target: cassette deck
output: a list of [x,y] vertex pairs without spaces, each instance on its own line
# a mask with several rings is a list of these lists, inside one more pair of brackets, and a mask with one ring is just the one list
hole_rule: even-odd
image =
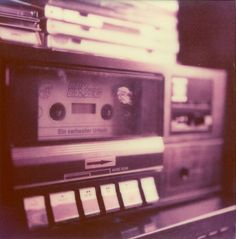
[[[89,56],[80,55],[76,60],[73,53],[51,52],[51,58],[41,62],[45,55],[41,52],[35,56],[36,60],[30,61],[29,52],[25,49],[26,59],[22,61],[7,63],[5,70],[5,87],[7,91],[6,107],[7,129],[7,142],[9,142],[9,160],[12,164],[11,175],[13,182],[14,194],[13,199],[18,201],[30,229],[55,226],[70,221],[81,221],[110,216],[117,216],[132,212],[159,207],[199,197],[220,190],[220,178],[223,144],[223,134],[226,76],[224,71],[177,65],[166,66],[154,65]],[[71,210],[69,214],[61,215],[67,208]],[[186,115],[191,119],[191,124],[187,119]],[[193,97],[192,89],[196,90]],[[71,56],[71,60],[65,57]],[[205,86],[200,90],[199,86]],[[180,87],[181,91],[175,90]],[[90,211],[91,206],[94,210]]]
[[225,70],[210,69],[198,67],[179,65],[174,65],[165,75],[165,100],[164,133],[165,153],[164,151],[163,190],[164,198],[172,198],[174,202],[187,200],[191,198],[198,197],[214,192],[221,191],[221,175],[224,147],[224,116],[225,112],[227,76]]
[[[23,65],[16,67],[9,66],[10,78],[10,85],[12,108],[9,116],[15,123],[11,130],[11,135],[14,146],[12,150],[12,156],[14,168],[15,188],[21,188],[34,187],[42,185],[46,185],[106,176],[150,170],[162,171],[162,158],[164,147],[162,136],[163,112],[163,90],[164,84],[162,76],[157,74],[140,74],[128,72],[119,72],[91,69],[55,68],[33,66],[29,67]],[[42,176],[38,171],[45,172]]]

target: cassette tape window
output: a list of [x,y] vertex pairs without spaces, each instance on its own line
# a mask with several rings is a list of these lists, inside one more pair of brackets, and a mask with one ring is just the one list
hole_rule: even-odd
[[[49,141],[56,141],[102,139],[151,135],[161,135],[162,129],[162,110],[163,80],[160,75],[148,74],[119,73],[110,71],[100,70],[74,69],[52,68],[28,66],[10,67],[11,77],[11,88],[13,97],[12,102],[14,102],[12,118],[19,120],[12,130],[13,139],[17,142],[18,135],[27,135],[27,137],[23,137],[26,145],[33,143]],[[21,81],[21,86],[18,85],[19,81]],[[22,143],[22,136],[19,141]]]

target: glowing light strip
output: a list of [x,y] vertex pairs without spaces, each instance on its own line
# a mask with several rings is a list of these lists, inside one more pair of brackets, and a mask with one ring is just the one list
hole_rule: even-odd
[[35,45],[41,45],[41,41],[37,32],[28,31],[5,27],[0,26],[0,39],[11,41],[19,42],[24,43]]
[[105,23],[109,23],[121,26],[124,26],[136,29],[137,30],[141,29],[140,30],[145,32],[145,29],[158,27],[160,28],[175,29],[177,25],[177,18],[174,16],[170,16],[161,14],[157,14],[155,17],[155,21],[148,23],[141,23],[133,22],[130,20],[123,20],[115,18],[107,17],[89,13],[85,16],[81,15],[79,11],[75,10],[67,9],[59,7],[46,4],[45,9],[45,17],[68,22],[80,24],[93,27],[102,28],[103,24]]
[[134,47],[141,47],[147,49],[160,49],[164,46],[158,46],[166,44],[166,51],[176,53],[179,51],[179,46],[178,42],[171,41],[167,43],[167,44],[163,42],[153,41],[147,38],[140,36],[133,36],[133,35],[120,32],[92,28],[85,30],[80,26],[76,24],[67,23],[49,19],[47,22],[47,29],[48,33],[53,34],[63,34],[71,36],[85,38],[93,40],[105,41],[118,44],[123,44],[128,45]]
[[51,47],[57,49],[69,50],[73,51],[89,53],[95,55],[107,56],[115,58],[128,59],[141,59],[145,58],[145,60],[148,60],[149,55],[148,54],[145,50],[131,47],[105,43],[86,40],[82,40],[79,43],[74,41],[70,38],[55,36],[49,35],[47,39],[48,39],[48,47]]
[[45,8],[45,17],[55,19],[64,21],[68,21],[70,22],[84,25],[89,26],[101,28],[103,24],[104,23],[100,20],[92,16],[88,17],[81,16],[79,12],[75,10],[66,9],[59,7],[48,5],[46,5]]
[[47,42],[48,46],[54,49],[58,49],[67,51],[78,52],[82,52],[97,55],[109,57],[120,59],[127,59],[135,61],[144,62],[155,63],[160,62],[171,63],[176,62],[176,54],[168,54],[161,52],[156,51],[152,53],[149,53],[142,49],[135,48],[131,47],[112,44],[101,42],[92,41],[86,40],[82,40],[79,42],[75,42],[72,38],[68,37],[58,36],[49,35],[47,38]]
[[[45,146],[22,148],[14,148],[12,151],[12,155],[13,161],[15,166],[31,165],[43,163],[53,163],[50,161],[50,157],[54,157],[53,162],[61,161],[65,161],[64,156],[73,161],[82,160],[89,157],[96,157],[100,155],[106,155],[123,156],[136,155],[158,153],[163,153],[164,149],[164,145],[162,137],[154,136],[150,137],[145,137],[132,139],[120,140],[106,141],[98,142],[84,143],[69,145],[63,145]],[[69,158],[69,157],[74,155],[75,157]]]

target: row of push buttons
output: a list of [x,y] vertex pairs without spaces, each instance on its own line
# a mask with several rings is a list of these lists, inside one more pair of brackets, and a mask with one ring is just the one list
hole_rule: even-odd
[[[73,219],[79,218],[79,212],[78,210],[74,191],[67,191],[63,192],[51,193],[49,195],[50,204],[52,211],[54,222],[57,223]],[[40,195],[41,196],[36,196],[24,198],[24,207],[27,217],[28,227],[31,229],[48,225],[48,219],[46,205],[44,196]],[[141,206],[143,203],[138,184],[138,180],[129,180],[118,183],[120,193],[125,210],[126,209],[134,207]],[[96,215],[100,214],[100,210],[95,187],[79,188],[79,194],[83,210],[85,216]],[[111,184],[100,185],[101,194],[106,212],[116,211],[120,209],[120,204],[117,195],[115,184],[111,183]],[[142,189],[146,203],[153,203],[159,200],[159,196],[156,188],[155,181],[153,177],[140,178],[140,180]]]

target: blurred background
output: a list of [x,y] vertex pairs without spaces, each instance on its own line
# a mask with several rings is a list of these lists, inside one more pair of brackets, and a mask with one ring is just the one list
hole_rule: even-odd
[[235,45],[236,41],[235,36],[235,1],[179,1],[179,10],[178,17],[179,23],[178,27],[179,29],[180,51],[178,55],[178,62],[187,65],[192,65],[205,67],[226,69],[228,74],[228,95],[226,111],[226,124],[225,137],[226,141],[225,148],[225,171],[224,179],[225,189],[229,191],[236,188],[235,184],[236,180],[235,176],[236,142],[236,121],[235,117],[236,113],[236,100],[235,61]]

